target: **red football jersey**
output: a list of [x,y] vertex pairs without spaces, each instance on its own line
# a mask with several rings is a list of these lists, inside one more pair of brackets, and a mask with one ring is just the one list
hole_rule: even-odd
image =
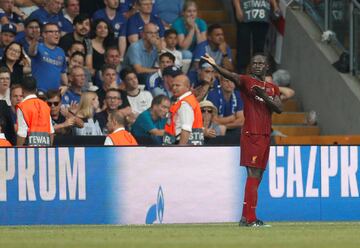
[[244,103],[244,114],[245,120],[244,125],[242,131],[247,132],[254,134],[262,134],[271,135],[271,117],[272,111],[266,104],[263,99],[257,96],[252,88],[256,85],[265,88],[266,93],[271,97],[280,96],[280,92],[278,87],[272,83],[261,81],[257,79],[247,75],[240,75],[241,85],[241,96]]

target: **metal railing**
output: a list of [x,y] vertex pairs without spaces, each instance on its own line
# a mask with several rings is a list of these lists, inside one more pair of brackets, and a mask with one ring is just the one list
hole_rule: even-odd
[[291,0],[288,2],[295,2],[303,7],[303,9],[323,31],[330,30],[336,34],[336,44],[344,51],[348,52],[350,56],[350,71],[354,74],[360,76],[360,0]]

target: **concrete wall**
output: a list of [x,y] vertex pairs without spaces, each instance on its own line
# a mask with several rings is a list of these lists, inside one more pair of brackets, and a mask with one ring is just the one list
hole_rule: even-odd
[[296,9],[288,9],[286,19],[286,32],[284,40],[282,63],[281,67],[290,71],[292,78],[292,86],[296,91],[297,98],[299,99],[305,111],[314,110],[318,113],[321,134],[360,134],[360,82],[349,74],[340,74],[333,68],[332,63],[338,59],[338,54],[327,44],[320,42],[320,31],[305,14]]

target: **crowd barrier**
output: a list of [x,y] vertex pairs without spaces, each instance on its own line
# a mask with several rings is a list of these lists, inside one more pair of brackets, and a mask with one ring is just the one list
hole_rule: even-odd
[[[245,169],[239,166],[240,147],[70,147],[57,148],[0,148],[0,225],[71,224],[133,224],[234,222],[239,220],[242,209],[243,190],[246,177]],[[325,221],[360,220],[359,177],[359,146],[272,146],[268,166],[260,187],[258,216],[266,221]]]

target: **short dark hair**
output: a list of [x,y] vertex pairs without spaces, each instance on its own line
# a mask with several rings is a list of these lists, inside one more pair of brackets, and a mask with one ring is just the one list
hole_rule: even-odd
[[108,64],[104,64],[101,69],[101,73],[105,73],[106,70],[111,69],[116,71],[116,67],[113,65]]
[[117,47],[117,46],[112,45],[112,46],[107,47],[105,50],[104,57],[107,57],[109,52],[109,51],[114,50],[119,51]]
[[3,132],[4,132],[6,126],[6,122],[3,116],[1,114],[0,116],[0,131]]
[[152,101],[151,103],[151,107],[153,107],[153,106],[161,104],[164,100],[166,100],[170,101],[170,98],[168,96],[164,95],[157,95],[159,96],[155,96]]
[[70,59],[71,59],[76,56],[80,56],[84,58],[84,61],[86,57],[84,53],[77,51],[75,52],[72,54],[71,53]]
[[106,91],[106,95],[110,92],[115,92],[119,94],[120,97],[121,95],[121,93],[119,89],[113,88],[111,88]]
[[42,27],[42,23],[36,18],[31,17],[31,18],[29,17],[25,19],[24,23],[24,27],[27,28],[32,22],[36,22],[39,26],[40,28]]
[[125,81],[126,76],[133,73],[136,74],[136,72],[131,68],[128,67],[123,69],[120,71],[120,77],[122,81]]
[[35,92],[37,89],[37,83],[35,78],[31,76],[25,76],[23,79],[21,84],[23,89],[24,90],[28,92]]
[[166,30],[164,34],[165,39],[166,38],[170,35],[173,34],[178,35],[178,34],[176,30],[172,28],[171,28],[167,30]]
[[13,84],[10,88],[10,96],[12,96],[14,90],[20,88],[22,89],[22,86],[19,84]]
[[49,99],[56,97],[59,97],[61,100],[61,94],[60,90],[56,89],[52,89],[48,90],[46,94],[48,100]]
[[166,53],[162,53],[159,57],[159,62],[163,57],[167,57],[174,63],[176,59],[174,55],[173,54],[169,52],[164,52]]
[[221,25],[217,23],[210,25],[207,30],[207,34],[209,35],[216,29],[223,29]]
[[53,22],[50,22],[43,24],[41,28],[41,32],[43,33],[48,26],[56,26],[59,30],[60,32],[60,28],[58,24]]
[[7,73],[11,74],[10,69],[9,68],[5,66],[1,66],[0,69],[0,73]]
[[76,16],[75,17],[73,21],[73,25],[75,26],[76,24],[80,24],[84,22],[84,21],[89,19],[90,21],[90,16],[86,13],[81,13]]

